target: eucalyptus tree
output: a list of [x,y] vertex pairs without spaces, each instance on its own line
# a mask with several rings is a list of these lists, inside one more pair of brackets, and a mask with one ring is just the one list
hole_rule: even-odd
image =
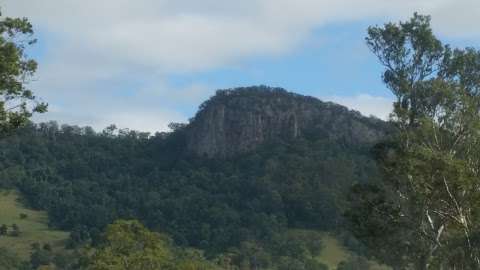
[[430,25],[430,17],[415,14],[409,21],[370,27],[366,40],[368,46],[385,68],[383,80],[396,98],[390,119],[396,130],[388,141],[376,147],[377,158],[384,175],[382,183],[377,186],[357,186],[352,201],[352,207],[347,213],[357,236],[371,248],[373,255],[398,269],[480,269],[479,253],[480,165],[480,52],[473,48],[455,49],[443,44],[434,34]]
[[33,28],[31,23],[25,18],[16,18],[2,17],[0,12],[0,132],[7,132],[20,126],[26,122],[34,113],[41,113],[46,111],[47,105],[36,98],[33,93],[27,86],[31,80],[37,68],[37,62],[29,58],[26,53],[27,47],[34,44],[37,40],[33,38]]

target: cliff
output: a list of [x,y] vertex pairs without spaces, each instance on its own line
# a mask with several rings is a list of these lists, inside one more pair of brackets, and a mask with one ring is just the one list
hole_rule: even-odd
[[316,98],[290,93],[283,89],[260,86],[256,87],[239,88],[217,91],[216,95],[202,104],[198,112],[187,127],[187,149],[196,155],[203,156],[224,158],[251,151],[261,144],[273,139],[288,141],[307,136],[319,137],[331,140],[340,140],[346,144],[370,144],[379,140],[385,133],[382,127],[385,123],[379,119],[364,117],[359,113],[330,102],[323,102]]

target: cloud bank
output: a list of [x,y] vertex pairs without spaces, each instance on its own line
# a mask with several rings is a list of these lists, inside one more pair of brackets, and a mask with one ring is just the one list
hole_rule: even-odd
[[[441,35],[448,38],[480,39],[480,28],[476,27],[480,13],[480,1],[476,0],[311,0],[245,0],[241,1],[211,0],[200,1],[192,0],[48,0],[42,1],[20,0],[4,0],[2,5],[6,15],[28,17],[47,41],[35,87],[40,95],[59,109],[52,115],[73,123],[80,122],[80,118],[92,120],[92,125],[100,125],[107,121],[120,122],[133,126],[131,119],[153,113],[159,117],[135,123],[141,129],[153,130],[163,128],[165,124],[155,124],[156,119],[187,118],[173,108],[160,108],[187,92],[168,86],[168,76],[203,72],[240,64],[247,59],[268,56],[280,56],[293,51],[313,37],[315,29],[335,23],[353,22],[360,20],[395,20],[406,19],[415,11],[432,15],[434,28]],[[126,87],[136,93],[133,100],[123,96]],[[164,94],[159,96],[145,93],[156,87]],[[145,109],[153,97],[157,99],[157,106]],[[89,110],[83,110],[80,101],[89,101]],[[206,94],[190,99],[199,102]],[[115,95],[115,87],[122,95]],[[106,88],[112,96],[106,97]],[[368,100],[364,96],[360,101]]]
[[393,109],[393,99],[384,97],[368,95],[369,94],[357,94],[359,95],[347,96],[335,96],[320,98],[326,101],[331,101],[345,106],[351,109],[358,111],[366,116],[374,116],[383,120],[388,120],[389,116]]

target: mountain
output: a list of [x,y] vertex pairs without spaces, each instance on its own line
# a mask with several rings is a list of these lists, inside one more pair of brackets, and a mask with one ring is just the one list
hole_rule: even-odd
[[353,184],[379,180],[379,174],[370,148],[388,132],[388,124],[378,119],[361,115],[342,106],[278,89],[261,86],[217,91],[216,95],[203,103],[194,118],[188,124],[175,124],[173,132],[164,132],[149,136],[142,132],[107,128],[101,132],[95,132],[92,128],[58,124],[54,122],[27,125],[8,137],[0,140],[0,188],[16,188],[30,208],[47,211],[51,227],[70,231],[69,247],[101,244],[102,233],[108,225],[119,219],[137,219],[153,231],[168,234],[178,246],[201,249],[210,258],[224,257],[236,267],[255,264],[261,259],[263,266],[257,269],[278,269],[282,265],[296,265],[292,269],[323,269],[306,267],[322,247],[314,236],[321,231],[328,231],[336,235],[341,235],[350,248],[359,249],[348,233],[342,232],[344,210],[348,193]]
[[291,93],[283,89],[261,86],[220,90],[215,95],[201,105],[199,111],[188,126],[187,144],[188,150],[200,156],[215,157],[230,157],[255,150],[259,145],[276,139],[290,141],[307,136],[321,136],[327,139],[341,139],[350,144],[372,144],[384,136],[385,131],[378,127],[384,124],[378,119],[364,117],[358,112],[349,110],[345,107],[329,102],[323,102],[315,98]]

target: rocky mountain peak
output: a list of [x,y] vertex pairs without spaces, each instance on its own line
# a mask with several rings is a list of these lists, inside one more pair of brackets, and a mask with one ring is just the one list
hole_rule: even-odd
[[215,95],[201,105],[198,112],[187,127],[187,147],[189,151],[197,155],[203,156],[224,158],[255,150],[259,145],[273,139],[279,139],[289,141],[309,135],[329,139],[339,139],[349,143],[373,143],[385,134],[377,125],[383,121],[377,119],[364,117],[358,112],[349,110],[345,107],[329,102],[324,102],[316,98],[292,93],[280,88],[261,86],[222,90],[218,90]]

